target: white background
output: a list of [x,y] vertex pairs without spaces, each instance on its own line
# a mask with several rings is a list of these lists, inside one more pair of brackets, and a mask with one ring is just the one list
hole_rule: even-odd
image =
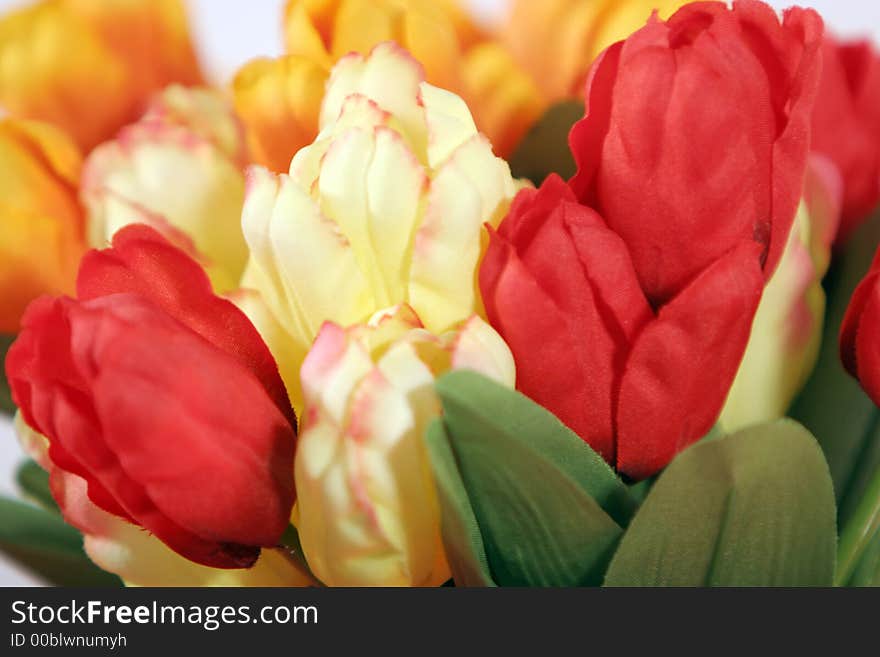
[[[251,0],[244,2],[233,0],[191,0],[190,4],[195,37],[205,65],[216,82],[223,83],[243,63],[254,56],[279,54],[281,50],[281,36],[280,19],[284,2],[280,0]],[[805,0],[799,4],[815,7],[825,18],[827,25],[838,34],[848,36],[872,36],[880,42],[880,3],[875,0]],[[0,494],[14,494],[13,472],[22,455],[11,431],[11,422],[0,416]],[[7,586],[39,584],[38,580],[14,567],[0,556],[0,585]],[[474,2],[484,20],[490,20],[503,9],[504,0],[479,0]],[[25,0],[0,0],[0,12],[29,3]],[[769,4],[782,9],[794,3],[787,1],[771,0]]]

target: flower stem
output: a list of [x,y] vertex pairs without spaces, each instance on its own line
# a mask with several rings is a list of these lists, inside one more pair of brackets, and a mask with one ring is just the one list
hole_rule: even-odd
[[861,501],[841,534],[838,549],[838,558],[835,585],[844,587],[851,577],[866,549],[873,539],[880,534],[880,468],[878,468],[865,492]]

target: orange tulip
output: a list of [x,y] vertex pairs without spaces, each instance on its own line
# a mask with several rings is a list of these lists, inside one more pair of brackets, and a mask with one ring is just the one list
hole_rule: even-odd
[[505,158],[511,155],[529,130],[543,113],[547,105],[535,83],[513,60],[511,56],[499,43],[485,42],[474,47],[466,54],[463,69],[464,87],[462,93],[473,113],[476,124],[492,143],[495,153]]
[[285,14],[285,40],[288,53],[305,56],[329,69],[339,58],[352,51],[367,55],[375,45],[385,41],[394,41],[405,48],[424,66],[428,82],[458,92],[461,53],[460,32],[465,41],[474,39],[475,30],[459,7],[450,0],[439,2],[435,0],[289,0]]
[[505,25],[503,39],[518,63],[531,75],[548,101],[552,102],[583,94],[583,85],[588,69],[596,57],[611,44],[624,38],[644,25],[655,9],[664,20],[683,4],[685,0],[540,0],[513,0],[513,5]]
[[50,122],[67,131],[84,151],[112,136],[123,125],[137,118],[148,98],[169,83],[195,84],[201,81],[201,74],[189,37],[185,11],[179,0],[44,0],[35,5],[9,14],[0,21],[0,103],[14,116]]
[[79,259],[85,249],[84,240],[83,214],[77,200],[77,189],[81,160],[78,149],[62,132],[50,125],[35,122],[6,119],[0,122],[0,217],[0,333],[13,333],[17,331],[22,313],[32,299],[44,293],[58,294],[72,292]]
[[251,155],[256,162],[278,173],[287,172],[292,157],[298,150],[312,142],[318,134],[320,108],[329,71],[322,65],[306,57],[294,55],[288,55],[275,59],[260,58],[249,62],[236,74],[232,86],[235,108],[246,128]]

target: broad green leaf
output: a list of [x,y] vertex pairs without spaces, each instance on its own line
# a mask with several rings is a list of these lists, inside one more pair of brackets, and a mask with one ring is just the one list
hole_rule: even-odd
[[543,116],[525,136],[510,159],[511,171],[515,177],[528,179],[539,186],[550,173],[556,173],[565,179],[572,177],[577,169],[569,148],[568,135],[573,124],[584,116],[584,102],[571,100],[559,103],[549,108]]
[[624,527],[636,508],[626,487],[598,455],[548,411],[521,395],[474,373],[461,371],[448,374],[436,383],[443,406],[443,427],[482,538],[492,579],[499,585],[565,586],[599,584]]
[[489,568],[481,533],[463,482],[442,421],[438,418],[429,426],[426,437],[441,509],[441,527],[445,551],[456,586],[495,586]]
[[609,568],[605,586],[831,586],[834,575],[836,534],[834,497],[828,467],[814,438],[802,427],[789,420],[780,420],[708,442],[699,443],[681,453],[659,478],[628,529]]
[[19,467],[16,474],[16,480],[23,493],[29,497],[46,509],[57,511],[58,507],[51,493],[49,485],[49,477],[48,473],[32,460],[28,460]]
[[853,292],[868,270],[880,239],[880,212],[859,227],[835,260],[824,284],[828,299],[822,346],[814,372],[791,409],[790,415],[805,426],[816,438],[825,453],[830,469],[841,514],[841,520],[845,522],[854,504],[847,498],[852,495],[858,501],[860,486],[872,469],[864,455],[880,451],[880,433],[877,429],[879,423],[875,406],[861,389],[857,381],[845,371],[840,361],[838,339],[841,324]]
[[15,406],[12,400],[11,394],[5,372],[5,360],[8,350],[16,336],[5,334],[0,334],[0,413],[13,414],[15,411]]
[[63,586],[118,586],[122,583],[118,578],[101,570],[91,562],[83,551],[81,534],[63,521],[59,515],[50,511],[14,500],[0,497],[0,551],[39,575],[51,583]]

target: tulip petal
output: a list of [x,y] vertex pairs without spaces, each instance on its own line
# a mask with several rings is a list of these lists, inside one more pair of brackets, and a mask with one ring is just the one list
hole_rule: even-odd
[[257,562],[251,568],[228,570],[203,566],[180,556],[155,537],[140,528],[103,511],[87,500],[85,479],[65,472],[61,481],[54,475],[54,491],[60,501],[66,520],[84,532],[84,547],[90,558],[103,569],[121,577],[128,586],[286,586],[310,586],[315,583],[295,565],[272,549],[263,550]]
[[[435,555],[440,545],[438,507],[433,489],[426,480],[427,458],[419,434],[431,417],[419,417],[404,395],[377,368],[357,377],[355,388],[346,381],[342,397],[351,403],[341,425],[318,406],[312,407],[301,439],[296,466],[296,478],[299,495],[297,524],[308,561],[318,577],[328,585],[426,585],[440,583],[434,569]],[[431,388],[432,377],[410,347],[389,352],[386,364],[400,381],[409,377],[411,385]],[[403,375],[406,368],[413,368],[423,376]],[[340,392],[336,384],[328,390]]]
[[92,251],[83,258],[77,283],[79,300],[95,299],[110,294],[129,292],[145,297],[223,351],[233,356],[256,375],[281,412],[294,424],[295,419],[271,354],[250,321],[230,302],[215,296],[204,273],[194,261],[168,243],[152,229],[144,226],[130,226],[117,233],[113,241],[113,250]]
[[474,271],[479,257],[481,224],[483,220],[481,196],[473,180],[464,169],[452,161],[442,168],[431,182],[425,214],[415,236],[409,280],[409,301],[429,330],[436,333],[446,330],[454,323],[471,314],[475,304]]
[[90,149],[135,116],[131,95],[127,93],[125,66],[90,28],[86,21],[72,14],[61,5],[54,3],[41,3],[5,16],[0,23],[0,102],[12,115],[51,122],[72,136],[82,149]]
[[279,174],[289,169],[291,159],[299,149],[309,144],[317,136],[320,107],[328,74],[325,68],[304,57],[290,55],[277,59],[254,59],[238,71],[232,84],[236,110],[249,132],[250,149],[256,162]]
[[254,168],[249,171],[249,185],[242,222],[244,233],[251,249],[252,265],[259,269],[265,282],[272,282],[269,289],[260,288],[276,317],[289,332],[307,348],[324,321],[335,321],[347,326],[367,318],[374,309],[372,294],[356,261],[351,243],[323,213],[314,200],[286,175],[275,177],[264,169]]
[[624,371],[620,389],[617,416],[618,441],[616,462],[618,470],[638,480],[659,471],[677,453],[706,434],[717,419],[746,347],[763,286],[763,275],[760,268],[761,246],[746,242],[720,259],[703,272],[673,300],[661,309],[656,320],[645,327],[636,340]]
[[[513,348],[528,349],[528,357],[517,359],[517,388],[538,403],[548,408],[608,461],[613,456],[612,364],[608,356],[615,347],[598,313],[585,315],[593,322],[580,321],[575,325],[544,290],[510,244],[493,233],[490,247],[481,270],[481,287],[490,323]],[[563,362],[572,362],[573,366],[563,369],[558,366]],[[524,308],[529,319],[522,319]],[[584,288],[585,293],[592,296],[588,289]]]
[[469,50],[462,67],[464,80],[464,96],[473,110],[475,122],[482,133],[486,135],[499,156],[506,158],[511,156],[526,134],[537,123],[547,106],[535,83],[513,60],[510,54],[498,43],[488,41]]
[[83,176],[83,195],[91,215],[91,242],[102,248],[131,215],[112,202],[116,198],[145,209],[145,213],[158,215],[170,224],[190,236],[199,252],[203,254],[210,276],[219,290],[224,291],[237,287],[247,257],[246,246],[241,233],[241,209],[244,198],[244,179],[232,161],[208,140],[199,137],[187,128],[165,123],[141,123],[128,127],[119,138],[96,149],[88,160]]
[[[427,149],[427,136],[424,125],[424,109],[420,100],[420,89],[424,76],[422,66],[399,46],[393,43],[382,43],[374,48],[367,57],[353,53],[341,58],[330,74],[322,107],[320,123],[322,130],[338,119],[348,96],[361,95],[373,101],[383,110],[394,116],[409,142],[422,161]],[[388,84],[389,79],[395,80],[395,84]]]
[[855,338],[855,363],[858,375],[858,379],[863,388],[874,401],[880,400],[880,347],[877,343],[876,337],[880,328],[880,286],[875,278],[871,283],[868,293],[860,301],[862,306]]
[[464,324],[456,334],[450,368],[457,370],[466,369],[475,371],[511,388],[515,386],[516,380],[515,363],[510,349],[493,328],[479,317],[475,315]]

